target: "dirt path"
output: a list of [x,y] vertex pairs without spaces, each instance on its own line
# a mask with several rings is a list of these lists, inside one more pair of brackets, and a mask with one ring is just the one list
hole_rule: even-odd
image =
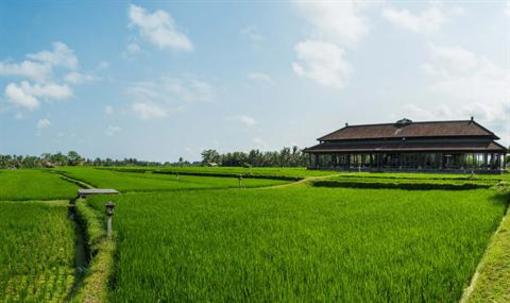
[[270,189],[281,188],[285,188],[298,185],[301,184],[305,184],[314,181],[322,180],[339,176],[342,174],[338,173],[340,174],[335,174],[319,176],[306,177],[298,181],[285,184],[278,185],[274,185],[263,187],[256,187],[253,189]]
[[61,173],[57,172],[61,177],[62,179],[66,181],[74,184],[80,187],[81,188],[91,189],[96,188],[93,186],[83,181],[73,178]]

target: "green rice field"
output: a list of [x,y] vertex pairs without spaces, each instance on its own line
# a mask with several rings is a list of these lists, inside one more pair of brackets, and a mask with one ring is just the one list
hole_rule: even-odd
[[496,182],[502,180],[506,180],[510,181],[510,174],[497,175],[491,174],[477,174],[473,175],[469,174],[431,173],[410,173],[388,172],[340,172],[329,170],[309,170],[305,168],[276,168],[272,167],[266,168],[255,167],[251,168],[237,167],[104,167],[100,169],[103,169],[128,172],[143,172],[150,171],[173,174],[178,173],[183,174],[206,175],[218,176],[225,175],[237,176],[240,175],[246,176],[274,178],[283,177],[296,178],[298,179],[307,177],[330,176],[334,175],[343,178],[386,179],[409,180],[455,180],[488,181]]
[[[482,260],[486,260],[480,275],[481,285],[474,288],[473,303],[506,297],[507,283],[495,277],[509,275],[510,271],[491,264],[508,264],[508,259],[501,250],[505,245],[506,229],[501,227],[494,244],[492,238],[508,208],[510,196],[500,189],[508,186],[509,175],[467,175],[380,173],[349,173],[310,171],[298,168],[226,168],[220,167],[194,168],[116,168],[60,167],[52,170],[0,170],[0,302],[282,302],[459,302]],[[69,201],[75,197],[77,189],[87,184],[96,187],[118,189],[122,194],[114,196],[95,196],[78,202],[78,219],[74,223],[69,214]],[[116,202],[112,238],[107,238],[104,228],[104,203],[109,200]],[[80,257],[89,252],[90,262],[85,270]],[[497,286],[488,287],[485,281],[499,281]],[[485,253],[490,242],[494,252]],[[85,250],[79,245],[80,241],[88,243]],[[239,189],[238,174],[244,175]],[[81,223],[86,232],[75,229]]]
[[58,202],[0,202],[0,302],[65,302],[74,282],[75,267],[74,263],[75,249],[75,233],[72,221],[67,218],[68,206],[66,200]]
[[25,169],[21,170],[0,170],[0,201],[4,200],[49,200],[68,199],[76,196],[76,192],[78,187],[71,183],[65,181],[58,175],[47,171],[31,169]]
[[[194,189],[202,189],[206,188],[210,189],[219,188],[239,188],[239,179],[232,177],[214,177],[164,174],[143,173],[123,172],[91,168],[79,167],[77,168],[70,168],[58,169],[57,171],[65,175],[96,187],[105,188],[113,188],[122,192],[135,191],[160,191],[171,190]],[[285,184],[287,181],[280,180],[262,179],[243,178],[241,181],[241,187],[260,187]]]
[[113,169],[119,171],[130,171],[134,172],[153,171],[161,173],[176,174],[184,174],[204,176],[236,176],[241,175],[247,177],[281,178],[292,179],[300,179],[306,177],[322,176],[338,174],[334,171],[309,170],[305,168],[276,168],[272,167],[268,168],[255,168],[233,167],[163,167],[165,168],[157,167],[127,167],[125,168],[103,168],[106,169]]
[[[506,200],[489,190],[476,190],[453,192],[439,191],[362,190],[297,187],[291,189],[228,191],[215,191],[127,194],[117,199],[118,206],[114,226],[117,232],[118,248],[114,286],[111,291],[111,301],[119,302],[245,301],[408,302],[456,302],[460,297],[479,261],[491,235],[498,225],[505,211]],[[89,201],[99,211],[103,210],[105,198],[99,197]]]

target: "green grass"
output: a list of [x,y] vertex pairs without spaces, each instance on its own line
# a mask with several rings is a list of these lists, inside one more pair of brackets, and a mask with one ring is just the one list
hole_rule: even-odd
[[68,199],[76,196],[77,190],[77,186],[61,179],[59,175],[47,171],[39,170],[23,169],[21,170],[0,170],[0,201],[4,200],[47,200]]
[[[227,177],[220,178],[216,177],[195,176],[181,175],[177,176],[164,174],[142,173],[123,172],[83,167],[71,167],[67,168],[59,168],[57,171],[61,172],[68,176],[100,188],[113,188],[122,192],[137,191],[163,191],[167,190],[217,188],[232,188],[240,186],[237,178]],[[258,187],[284,184],[287,182],[280,180],[256,179],[244,178],[241,182],[241,187]]]
[[328,179],[314,181],[313,185],[317,186],[328,187],[363,188],[376,188],[415,189],[432,189],[459,190],[479,188],[490,188],[502,181],[504,182],[508,179],[509,175],[477,175],[445,174],[434,174],[418,173],[414,174],[408,173],[345,173],[345,172],[326,178]]
[[494,235],[490,245],[487,249],[486,254],[482,260],[478,276],[474,284],[473,292],[467,298],[466,302],[473,303],[496,302],[510,302],[510,212],[509,212],[499,228],[498,232]]
[[[165,193],[126,194],[115,198],[117,205],[114,226],[117,233],[117,249],[115,278],[110,297],[112,302],[252,301],[397,302],[457,302],[467,285],[482,255],[490,237],[504,214],[505,202],[491,190],[448,191],[419,191],[336,189],[297,186],[291,188],[267,190],[180,191]],[[96,196],[90,202],[98,211],[103,211],[105,198]]]
[[488,181],[510,180],[510,173],[502,174],[477,174],[473,175],[469,174],[431,173],[416,173],[380,172],[346,172],[327,170],[310,170],[302,167],[296,168],[252,167],[254,168],[232,167],[105,167],[101,169],[136,172],[153,171],[172,173],[209,174],[218,175],[238,175],[266,177],[280,177],[299,178],[323,176],[340,174],[342,177],[369,178],[400,179],[413,179],[454,180],[490,180]]
[[362,177],[353,175],[349,176],[342,175],[340,176],[334,176],[325,180],[320,180],[312,182],[314,186],[331,187],[369,188],[386,188],[409,189],[416,189],[420,190],[431,189],[461,190],[466,189],[485,188],[489,188],[497,184],[498,180],[486,179],[480,179],[468,178],[464,179],[460,178],[447,178],[443,179],[433,178],[385,178],[381,176],[373,177]]
[[434,181],[474,181],[491,183],[495,183],[502,180],[510,180],[510,174],[461,174],[439,173],[414,173],[376,172],[339,172],[338,178],[356,178],[368,180],[372,180],[383,179],[388,180],[392,179],[401,181],[406,180],[412,180],[417,181],[421,180]]
[[335,174],[338,172],[332,171],[309,170],[301,167],[297,168],[281,168],[267,167],[269,168],[261,167],[252,168],[236,167],[163,167],[165,168],[157,167],[118,167],[114,168],[104,168],[107,169],[111,169],[121,171],[153,171],[173,174],[177,173],[184,174],[200,175],[221,176],[235,176],[242,175],[246,177],[280,178],[297,179],[301,179],[307,177],[322,176]]
[[67,217],[67,202],[0,202],[0,302],[64,302],[73,285],[74,279],[75,234],[73,224]]

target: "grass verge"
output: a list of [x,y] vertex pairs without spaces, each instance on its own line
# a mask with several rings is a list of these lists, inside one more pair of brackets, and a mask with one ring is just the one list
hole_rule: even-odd
[[115,243],[114,239],[108,239],[100,219],[100,215],[95,211],[87,206],[86,200],[80,199],[76,201],[76,213],[79,224],[82,224],[86,231],[87,247],[88,248],[89,264],[88,270],[81,286],[72,300],[72,302],[94,303],[99,302],[107,302],[108,292],[109,280],[113,271],[113,258],[115,250]]
[[[472,286],[466,290],[461,302],[462,303],[494,302],[497,303],[510,302],[510,209],[507,208],[506,216],[503,219],[500,226],[494,235],[481,262],[477,271],[474,276]],[[508,197],[510,200],[510,193]]]
[[467,183],[427,182],[402,182],[383,180],[385,181],[377,180],[372,182],[366,181],[353,181],[349,180],[345,181],[341,180],[322,180],[312,182],[312,185],[316,187],[328,187],[351,188],[389,189],[419,190],[457,190],[480,189],[492,187],[488,184]]

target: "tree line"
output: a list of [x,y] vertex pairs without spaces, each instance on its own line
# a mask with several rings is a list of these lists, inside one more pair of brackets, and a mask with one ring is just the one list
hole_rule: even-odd
[[[100,158],[90,159],[85,158],[75,151],[70,151],[66,154],[60,152],[54,153],[45,153],[39,156],[5,155],[0,154],[0,169],[11,168],[47,168],[59,166],[76,166],[80,165],[87,166],[199,166],[203,165],[212,166],[277,167],[302,167],[307,165],[307,155],[300,149],[296,146],[291,147],[285,147],[278,151],[262,151],[255,149],[248,152],[234,152],[220,153],[213,149],[204,150],[201,154],[201,161],[188,162],[181,157],[177,162],[163,162],[139,160],[135,158],[126,158],[121,160],[108,158],[104,159]],[[505,160],[507,167],[510,166],[510,155],[507,155]]]
[[76,166],[80,165],[87,166],[194,166],[207,165],[230,166],[256,166],[260,167],[281,166],[286,166],[293,167],[306,165],[306,158],[304,153],[297,146],[291,148],[286,147],[279,151],[269,152],[263,152],[259,150],[252,150],[248,152],[232,152],[221,154],[215,150],[211,149],[205,150],[201,153],[203,160],[194,162],[186,161],[181,156],[177,162],[163,162],[139,160],[135,158],[126,158],[121,160],[108,158],[105,159],[101,158],[89,159],[82,157],[77,151],[70,151],[67,153],[45,153],[39,156],[7,155],[0,154],[0,169],[11,168],[48,168],[60,166]]
[[133,158],[127,158],[120,160],[112,159],[108,158],[104,159],[99,158],[91,159],[87,159],[83,157],[75,151],[70,151],[66,154],[59,152],[54,154],[50,153],[45,153],[39,156],[7,155],[0,155],[0,168],[49,168],[59,166],[76,166],[80,165],[89,166],[148,166],[171,165],[169,162],[163,163],[152,161],[144,161]]
[[220,153],[213,149],[204,150],[201,154],[202,156],[202,165],[207,165],[212,166],[216,165],[221,166],[243,166],[266,167],[301,167],[307,165],[307,155],[300,149],[296,146],[290,147],[285,147],[278,151],[261,151],[257,149],[250,150],[249,152],[236,152]]

